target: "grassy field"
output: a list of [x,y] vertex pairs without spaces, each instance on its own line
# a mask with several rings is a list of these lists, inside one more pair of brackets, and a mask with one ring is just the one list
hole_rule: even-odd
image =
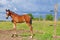
[[[54,33],[54,22],[52,21],[33,21],[32,27],[33,25],[34,34],[35,34],[33,38],[37,39],[38,40],[53,40],[53,37],[52,37]],[[10,22],[0,22],[0,30],[11,30],[13,28],[13,24]],[[29,30],[29,28],[26,23],[20,23],[22,24],[18,23],[17,26],[17,30],[24,29],[25,30]],[[60,36],[60,21],[57,22],[56,31],[56,35]],[[30,35],[27,31],[26,33],[22,33],[21,35],[28,35],[26,36]],[[60,38],[56,38],[56,40],[60,40]],[[20,35],[20,34],[19,33],[19,35]]]

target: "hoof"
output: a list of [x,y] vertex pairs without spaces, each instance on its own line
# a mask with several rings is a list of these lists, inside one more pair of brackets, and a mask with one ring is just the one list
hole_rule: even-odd
[[33,38],[33,36],[30,36],[30,38]]
[[48,26],[52,26],[54,25],[50,25]]
[[13,33],[11,37],[14,37],[14,35]]
[[16,37],[19,37],[17,36],[19,35],[15,34]]
[[16,34],[12,34],[11,38],[12,37],[18,37],[18,35]]

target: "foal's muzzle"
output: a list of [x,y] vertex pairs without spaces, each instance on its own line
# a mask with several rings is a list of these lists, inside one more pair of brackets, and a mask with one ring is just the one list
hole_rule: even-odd
[[8,19],[8,17],[5,18]]
[[6,15],[6,19],[8,19],[8,15]]

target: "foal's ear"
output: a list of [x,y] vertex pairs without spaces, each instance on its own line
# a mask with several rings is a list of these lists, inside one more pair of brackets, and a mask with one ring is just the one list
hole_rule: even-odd
[[6,11],[11,11],[8,9],[6,9]]
[[6,10],[7,12],[7,9]]

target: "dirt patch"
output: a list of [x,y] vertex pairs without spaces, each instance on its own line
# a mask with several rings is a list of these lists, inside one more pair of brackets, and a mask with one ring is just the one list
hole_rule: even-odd
[[[30,36],[24,37],[26,36],[20,36],[20,35],[17,37],[11,37],[12,35],[15,31],[13,30],[0,30],[0,40],[37,40],[35,38],[31,39],[33,38],[30,38]],[[29,32],[30,31],[22,30],[16,30],[17,34],[21,34],[25,32]]]

